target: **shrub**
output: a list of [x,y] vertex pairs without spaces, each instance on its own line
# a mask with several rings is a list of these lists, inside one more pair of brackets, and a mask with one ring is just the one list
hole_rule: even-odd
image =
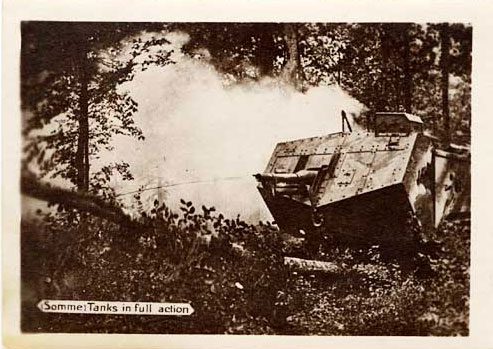
[[[269,223],[249,224],[239,218],[226,218],[212,207],[202,207],[200,212],[191,203],[182,200],[179,215],[155,200],[153,208],[140,214],[137,228],[132,229],[75,211],[62,209],[40,214],[40,221],[22,221],[22,330],[30,332],[91,332],[277,334],[367,335],[468,335],[469,265],[469,221],[446,222],[433,234],[439,248],[423,256],[429,270],[425,274],[404,268],[391,260],[383,260],[378,246],[357,249],[340,246],[334,246],[325,251],[325,258],[340,266],[341,273],[319,275],[289,271],[283,264],[283,254],[290,249],[276,227]],[[113,301],[190,302],[196,312],[189,317],[54,314],[40,312],[35,306],[40,299],[68,299]]]

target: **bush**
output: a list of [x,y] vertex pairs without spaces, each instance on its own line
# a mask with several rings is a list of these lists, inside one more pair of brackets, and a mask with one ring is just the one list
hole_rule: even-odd
[[[420,266],[415,273],[390,260],[381,259],[378,245],[368,249],[352,249],[342,246],[326,251],[328,258],[341,267],[342,273],[320,275],[292,272],[283,265],[283,254],[289,248],[276,227],[268,223],[248,224],[239,218],[227,219],[213,208],[202,207],[200,212],[189,202],[182,201],[179,215],[157,201],[149,212],[142,212],[138,220],[140,229],[132,229],[75,211],[62,209],[58,212],[40,213],[40,221],[22,221],[22,330],[29,332],[77,332],[267,334],[374,335],[468,335],[469,265],[469,221],[448,222],[435,232],[434,240],[440,242],[440,248],[424,256],[427,268]],[[189,317],[62,314],[42,313],[35,306],[40,299],[66,299],[110,301],[189,302],[196,311]],[[426,268],[425,276],[418,273]]]
[[[156,201],[153,210],[140,216],[141,229],[131,231],[97,218],[70,211],[43,214],[43,222],[22,222],[22,229],[24,298],[23,327],[24,331],[59,332],[127,332],[152,333],[252,333],[261,329],[262,333],[274,333],[273,327],[279,326],[279,317],[282,312],[276,298],[283,293],[287,272],[282,263],[282,244],[274,227],[270,224],[254,226],[246,223],[238,217],[233,220],[224,218],[222,214],[214,215],[214,208],[202,207],[202,212],[198,214],[191,202],[183,202],[181,215],[176,214],[163,204]],[[35,306],[40,299],[60,299],[168,302],[190,302],[196,312],[188,319],[135,316],[47,314],[36,311]]]

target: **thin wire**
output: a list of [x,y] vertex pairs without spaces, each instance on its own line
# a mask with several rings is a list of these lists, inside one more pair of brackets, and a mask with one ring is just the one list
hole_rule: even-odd
[[172,183],[154,187],[145,187],[140,189],[127,192],[118,194],[115,196],[118,197],[132,194],[139,193],[146,191],[172,187],[184,185],[215,182],[219,181],[232,180],[240,179],[248,177],[249,176],[245,175],[243,176],[227,177],[205,180],[201,180],[184,182]]

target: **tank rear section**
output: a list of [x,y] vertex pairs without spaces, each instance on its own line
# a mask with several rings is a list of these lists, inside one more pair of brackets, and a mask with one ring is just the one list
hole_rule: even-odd
[[[270,211],[281,229],[295,234],[302,230],[306,232],[318,229],[327,234],[358,242],[379,242],[383,241],[410,242],[415,238],[409,229],[403,229],[415,217],[426,229],[438,225],[443,207],[451,205],[446,193],[442,195],[443,205],[435,203],[435,199],[448,185],[436,186],[435,153],[431,139],[422,134],[422,121],[417,117],[403,113],[380,113],[375,119],[375,126],[373,132],[344,132],[281,143],[277,145],[264,173],[256,175],[259,184],[258,188]],[[443,166],[443,173],[454,167],[449,164]],[[456,206],[460,206],[458,195],[455,195]]]
[[462,217],[470,215],[471,197],[471,161],[468,149],[452,148],[447,151],[438,150],[434,153],[435,167],[435,222],[440,222],[442,218],[453,217]]

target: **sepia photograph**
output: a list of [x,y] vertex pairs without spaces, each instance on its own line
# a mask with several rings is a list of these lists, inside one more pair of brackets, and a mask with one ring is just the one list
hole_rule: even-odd
[[466,22],[101,22],[25,20],[20,23],[20,117],[22,146],[20,164],[20,330],[25,333],[204,334],[326,336],[470,336],[471,207],[471,120],[471,87],[473,24]]

